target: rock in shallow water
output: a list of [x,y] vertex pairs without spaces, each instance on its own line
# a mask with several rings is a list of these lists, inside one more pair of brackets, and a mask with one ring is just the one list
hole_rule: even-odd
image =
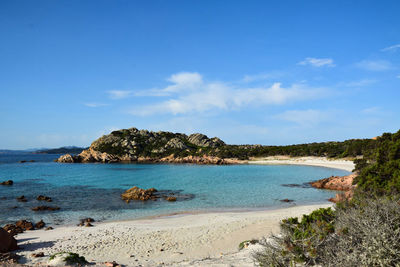
[[52,202],[52,199],[50,197],[42,195],[39,195],[36,199],[39,201],[43,201]]
[[38,206],[31,209],[34,211],[55,211],[60,210],[60,208],[56,206],[53,207],[49,206]]
[[146,201],[152,199],[156,199],[156,196],[153,194],[158,191],[154,188],[146,189],[142,189],[135,186],[126,191],[125,193],[121,194],[121,198],[127,202],[128,204],[130,200],[139,200]]
[[11,180],[6,180],[8,181],[4,181],[0,183],[0,185],[5,185],[10,186],[8,185],[13,185],[13,181]]

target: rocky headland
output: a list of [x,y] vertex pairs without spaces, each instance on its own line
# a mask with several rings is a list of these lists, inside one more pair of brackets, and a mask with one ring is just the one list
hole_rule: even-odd
[[58,158],[56,162],[67,163],[84,163],[99,162],[104,163],[127,162],[152,163],[184,163],[207,164],[218,164],[218,165],[239,163],[239,160],[214,156],[225,143],[220,139],[216,137],[210,138],[203,134],[198,133],[189,135],[179,133],[163,132],[155,132],[144,130],[140,130],[133,128],[115,131],[101,137],[93,142],[89,148],[77,155],[65,154]]

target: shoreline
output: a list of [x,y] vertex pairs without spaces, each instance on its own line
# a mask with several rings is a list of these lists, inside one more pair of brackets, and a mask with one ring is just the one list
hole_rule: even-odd
[[277,156],[276,156],[270,156],[268,157],[252,158],[244,163],[258,165],[296,165],[313,166],[331,168],[339,169],[344,170],[351,172],[354,170],[355,166],[354,162],[352,160],[344,159],[329,159],[325,157],[314,157],[310,156],[304,157]]
[[[54,253],[62,251],[76,252],[84,256],[89,261],[99,264],[109,261],[114,261],[127,266],[152,266],[156,265],[189,266],[207,266],[211,264],[223,264],[235,266],[253,266],[251,255],[253,249],[260,249],[261,245],[255,245],[238,252],[239,243],[246,240],[263,238],[279,231],[279,223],[283,218],[300,216],[320,207],[332,207],[334,204],[317,204],[313,205],[295,206],[271,210],[234,212],[230,211],[192,214],[182,214],[135,220],[94,223],[95,227],[62,226],[49,231],[39,230],[25,232],[17,236],[18,243],[23,249],[17,253],[23,256],[21,263],[30,264],[47,263],[48,257]],[[32,258],[31,253],[44,252],[45,258]]]

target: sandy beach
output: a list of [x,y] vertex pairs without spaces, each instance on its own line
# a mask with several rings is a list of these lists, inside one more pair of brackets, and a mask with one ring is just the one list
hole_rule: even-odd
[[[332,206],[332,204],[301,206],[292,206],[288,204],[288,208],[264,211],[228,212],[175,215],[156,218],[94,224],[94,227],[81,227],[75,226],[61,227],[48,231],[41,230],[29,231],[17,236],[18,243],[23,248],[18,254],[23,255],[22,263],[33,265],[48,262],[49,256],[57,252],[65,251],[78,253],[90,261],[100,265],[108,261],[114,261],[127,266],[249,266],[255,266],[250,254],[253,250],[260,249],[260,245],[255,245],[240,251],[238,247],[239,243],[246,240],[263,238],[279,231],[279,221],[284,218],[306,214],[317,208]],[[32,258],[31,253],[44,252],[45,258]]]
[[301,157],[279,156],[269,156],[271,157],[255,158],[245,162],[249,164],[284,165],[288,164],[291,165],[299,165],[316,166],[341,169],[351,172],[355,166],[352,160],[343,159],[337,160],[339,159],[329,159],[325,157]]

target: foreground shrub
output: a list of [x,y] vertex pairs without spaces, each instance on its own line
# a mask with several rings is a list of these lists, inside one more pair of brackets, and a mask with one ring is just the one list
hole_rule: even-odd
[[325,249],[321,253],[321,262],[323,266],[400,266],[400,207],[399,202],[390,198],[368,199],[365,203],[338,209],[335,224],[336,230],[335,234],[331,235],[326,241]]
[[299,223],[298,218],[292,218],[286,219],[281,222],[281,235],[277,236],[273,236],[268,240],[263,240],[262,244],[266,247],[265,251],[255,254],[255,259],[259,262],[261,266],[293,266],[297,263],[302,263],[306,265],[313,265],[319,262],[319,252],[323,247],[326,239],[328,235],[334,233],[334,226],[333,224],[335,216],[334,211],[330,208],[322,209],[322,208],[312,212],[311,214],[303,216]]
[[357,203],[339,205],[334,213],[328,209],[322,209],[315,211],[298,222],[297,218],[291,218],[281,222],[281,235],[275,236],[268,240],[264,240],[265,250],[254,255],[260,266],[308,266],[312,265],[327,266],[400,266],[400,205],[397,197],[389,198],[369,198],[362,201],[359,199]]

